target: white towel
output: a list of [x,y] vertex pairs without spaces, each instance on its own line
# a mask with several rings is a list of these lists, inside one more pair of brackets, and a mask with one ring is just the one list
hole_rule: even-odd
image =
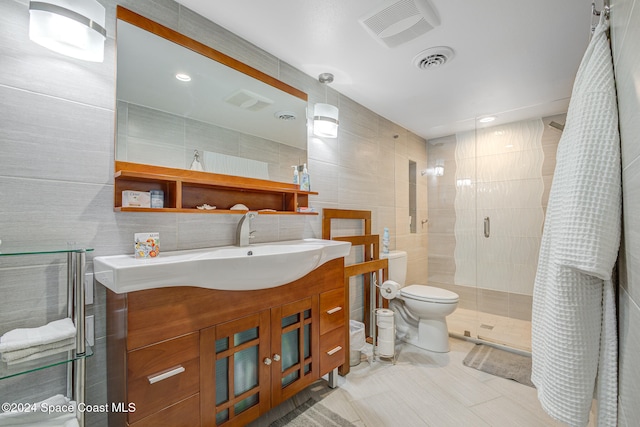
[[44,357],[51,356],[55,354],[67,352],[76,348],[76,341],[74,337],[69,339],[51,344],[45,344],[44,346],[30,347],[28,349],[12,351],[6,353],[2,353],[2,361],[9,365],[14,365],[19,363],[28,362],[32,360],[42,359]]
[[606,33],[608,23],[602,19],[595,31],[578,71],[567,116],[567,122],[558,147],[557,162],[548,205],[534,290],[532,329],[532,380],[538,390],[538,397],[545,411],[555,418],[575,427],[587,424],[597,377],[598,426],[617,426],[617,346],[615,304],[612,273],[619,249],[621,229],[621,179],[620,148],[615,88],[610,48]]
[[[74,427],[78,425],[76,415],[75,406],[75,402],[60,394],[58,394],[35,404],[35,407],[26,407],[26,411],[4,412],[0,413],[0,426],[4,427],[9,426],[28,426],[33,427],[37,426],[44,427]],[[65,413],[54,412],[50,413],[44,410],[51,407],[61,406],[62,407],[70,407],[73,411]]]
[[37,346],[30,347],[23,349],[11,351],[3,352],[1,358],[2,362],[8,362],[17,361],[36,354],[47,352],[47,354],[53,354],[75,348],[75,337],[71,337],[63,340]]
[[0,339],[0,353],[24,349],[35,346],[39,346],[74,337],[76,333],[76,329],[71,319],[67,318],[59,320],[53,321],[43,326],[36,328],[20,328],[12,330],[4,334]]

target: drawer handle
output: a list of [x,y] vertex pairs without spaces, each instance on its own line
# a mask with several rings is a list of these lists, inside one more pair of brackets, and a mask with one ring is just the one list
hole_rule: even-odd
[[153,376],[149,376],[147,377],[149,382],[149,384],[153,384],[184,372],[185,372],[185,368],[182,366],[178,366],[170,369]]
[[343,349],[342,348],[341,346],[338,346],[333,349],[327,352],[327,353],[329,356],[333,355]]
[[327,311],[328,312],[326,313],[330,315],[342,310],[342,307],[338,306],[338,307],[333,308]]

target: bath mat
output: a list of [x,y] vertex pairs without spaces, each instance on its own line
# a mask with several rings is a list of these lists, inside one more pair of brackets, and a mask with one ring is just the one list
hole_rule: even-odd
[[493,375],[512,380],[531,387],[535,387],[531,381],[531,359],[530,357],[510,352],[486,345],[480,344],[476,344],[463,361],[464,365]]
[[292,427],[310,427],[314,426],[323,427],[327,426],[346,427],[355,427],[354,425],[312,398],[311,398],[281,418],[270,424],[270,427],[281,427],[285,426]]

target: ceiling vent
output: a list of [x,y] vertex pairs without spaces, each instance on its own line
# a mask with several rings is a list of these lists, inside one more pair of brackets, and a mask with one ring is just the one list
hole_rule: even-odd
[[416,67],[422,70],[432,70],[441,67],[453,59],[454,53],[452,49],[444,46],[434,47],[423,51],[414,57],[413,62]]
[[279,111],[274,114],[274,115],[277,119],[285,121],[291,121],[296,120],[297,117],[295,112],[289,111]]
[[226,102],[246,110],[253,111],[259,111],[272,104],[274,101],[270,99],[245,89],[240,89],[224,99]]
[[440,25],[440,20],[435,9],[431,4],[429,0],[402,0],[389,3],[359,19],[360,22],[373,37],[384,45],[391,48],[395,47],[414,39],[424,34]]

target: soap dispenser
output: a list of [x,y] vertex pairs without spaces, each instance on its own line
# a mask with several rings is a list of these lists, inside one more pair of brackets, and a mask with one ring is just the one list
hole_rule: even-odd
[[296,165],[294,166],[290,166],[294,169],[293,174],[293,184],[299,184],[299,177],[298,166]]
[[301,179],[300,189],[304,191],[310,191],[310,179],[309,174],[307,169],[307,165],[308,164],[304,163]]

